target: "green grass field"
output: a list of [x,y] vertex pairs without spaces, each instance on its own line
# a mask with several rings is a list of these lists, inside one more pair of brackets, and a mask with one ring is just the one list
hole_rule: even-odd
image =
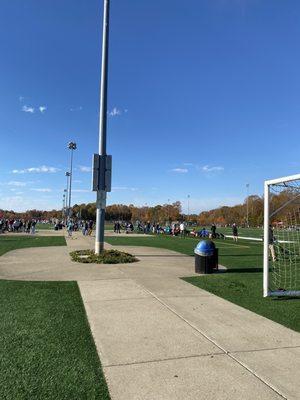
[[110,399],[88,323],[78,287],[76,282],[32,282],[0,281],[0,299],[1,303],[0,314],[1,321],[0,328],[0,358],[1,362],[0,385],[0,398],[13,400],[34,399],[52,400],[63,399]]
[[54,225],[49,223],[37,223],[36,225],[36,229],[39,230],[54,230]]
[[[0,399],[14,400],[35,399],[51,400],[64,399],[89,399],[106,400],[110,398],[96,349],[93,341],[78,286],[76,282],[29,282],[0,280],[0,365]],[[43,237],[14,235],[12,236],[0,236],[0,255],[15,249],[46,246],[60,246],[66,244],[64,237]]]
[[62,246],[66,245],[65,238],[62,236],[48,236],[50,237],[44,236],[28,236],[17,234],[13,235],[7,236],[0,236],[0,256],[9,251],[22,248],[38,247],[55,246]]
[[[288,299],[262,298],[262,269],[263,247],[262,243],[248,240],[241,240],[236,244],[230,239],[224,240],[215,240],[216,245],[219,250],[219,263],[227,267],[227,273],[187,278],[182,278],[190,283],[247,309],[295,330],[300,332],[300,299]],[[105,240],[109,243],[115,245],[149,246],[169,249],[192,256],[195,247],[200,239],[189,238],[183,239],[179,237],[165,236],[152,236],[130,237],[107,237]]]

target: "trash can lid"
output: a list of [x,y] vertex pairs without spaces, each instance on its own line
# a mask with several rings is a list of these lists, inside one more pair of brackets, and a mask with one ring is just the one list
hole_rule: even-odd
[[203,256],[212,256],[215,250],[215,244],[210,240],[203,240],[199,242],[194,251],[194,253]]

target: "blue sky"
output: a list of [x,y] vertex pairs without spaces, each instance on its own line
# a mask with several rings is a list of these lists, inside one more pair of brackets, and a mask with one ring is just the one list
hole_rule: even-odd
[[[190,194],[190,211],[195,212],[225,204],[229,205],[243,201],[246,194],[246,183],[250,183],[250,193],[262,194],[263,180],[296,173],[300,171],[299,148],[300,110],[300,43],[300,2],[292,0],[192,0],[185,2],[179,0],[111,0],[111,21],[109,75],[108,153],[113,155],[113,192],[109,194],[108,203],[156,204],[181,200],[185,211]],[[102,22],[102,0],[64,0],[38,1],[2,0],[0,20],[0,128],[1,146],[0,169],[0,208],[23,210],[30,208],[52,209],[60,207],[70,155],[66,146],[70,140],[76,141],[73,203],[94,202],[95,194],[90,189],[91,176],[90,169],[92,155],[98,148],[99,83]]]

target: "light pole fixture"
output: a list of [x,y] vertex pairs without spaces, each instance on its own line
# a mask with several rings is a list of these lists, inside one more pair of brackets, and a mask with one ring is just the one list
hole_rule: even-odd
[[71,196],[72,184],[73,166],[73,151],[77,149],[77,146],[75,142],[69,142],[68,145],[68,149],[71,150],[70,170],[69,175],[70,179],[69,184],[69,195],[68,208],[69,214],[70,214],[71,206]]

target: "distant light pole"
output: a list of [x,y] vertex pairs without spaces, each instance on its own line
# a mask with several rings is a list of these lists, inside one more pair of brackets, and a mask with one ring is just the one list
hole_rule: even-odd
[[95,250],[95,254],[99,254],[103,252],[104,248],[105,211],[106,205],[107,190],[105,181],[106,159],[107,154],[106,149],[107,123],[107,97],[108,75],[108,59],[109,37],[109,12],[110,0],[104,0],[103,19],[102,48],[101,82],[100,89],[100,106],[99,129],[99,158],[100,162],[99,169],[99,186],[97,189],[97,198],[96,227]]
[[68,217],[69,213],[68,201],[69,191],[69,184],[70,172],[66,171],[68,172],[65,172],[65,176],[67,177],[67,188],[65,189],[66,195],[66,217]]
[[65,210],[65,206],[66,196],[64,192],[63,197],[63,202],[62,215],[63,219],[64,218]]
[[188,219],[187,219],[189,223],[189,213],[190,215],[189,207],[189,203],[190,195],[187,195],[187,205],[188,215]]
[[[69,202],[68,206],[69,210],[69,215],[71,211],[71,198],[72,184],[73,166],[73,151],[77,149],[77,146],[75,142],[69,142],[68,145],[68,149],[71,150],[70,170],[69,174],[70,178],[69,187]],[[70,214],[69,216],[71,216]]]
[[249,227],[249,183],[247,183],[246,186],[247,191],[246,206],[246,219],[247,227]]

